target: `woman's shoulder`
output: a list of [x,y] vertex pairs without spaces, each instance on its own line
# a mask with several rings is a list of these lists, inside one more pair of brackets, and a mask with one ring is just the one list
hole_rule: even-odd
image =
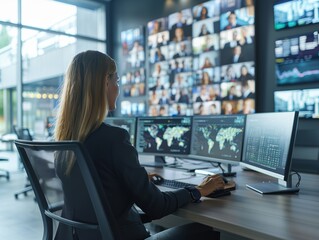
[[118,126],[116,126],[104,123],[102,123],[98,130],[99,130],[104,133],[107,132],[108,134],[125,135],[127,132],[128,131],[123,128]]
[[128,133],[126,130],[120,127],[119,127],[104,123],[101,124],[101,125],[88,136],[87,141],[93,141],[98,139],[105,142],[106,141],[113,141],[117,139],[121,139],[125,138]]

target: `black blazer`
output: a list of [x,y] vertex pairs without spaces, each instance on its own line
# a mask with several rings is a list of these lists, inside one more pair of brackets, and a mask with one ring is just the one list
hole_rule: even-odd
[[[133,206],[134,203],[139,207],[152,219],[158,219],[172,213],[185,204],[191,202],[191,198],[188,190],[182,189],[169,192],[161,192],[153,183],[149,181],[147,171],[139,164],[137,150],[130,144],[128,132],[121,128],[108,125],[103,123],[100,127],[87,137],[84,143],[98,171],[110,205],[124,239],[143,239],[149,236],[136,210]],[[67,202],[69,197],[79,199],[78,206],[72,206],[72,208],[64,209],[62,215],[77,219],[80,209],[81,215],[94,222],[95,217],[87,202],[82,202],[84,192],[80,189],[68,189],[68,180],[78,181],[77,170],[75,166],[71,171],[71,176],[67,177],[62,173],[58,171],[58,175],[62,180],[65,193],[65,201]],[[57,240],[63,239],[63,233],[67,232],[66,228],[61,225],[58,229]],[[94,240],[99,238],[90,238]]]

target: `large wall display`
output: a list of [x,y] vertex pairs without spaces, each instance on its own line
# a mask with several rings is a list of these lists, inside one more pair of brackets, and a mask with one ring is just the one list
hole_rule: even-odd
[[148,98],[148,109],[146,114],[150,116],[208,115],[217,114],[246,114],[255,112],[255,53],[254,2],[250,0],[235,0],[229,1],[211,0],[192,7],[175,12],[161,18],[155,19],[147,23],[147,41],[146,45],[147,51],[147,65],[149,70],[146,75]]
[[145,115],[146,111],[146,107],[145,100],[141,100],[136,97],[145,96],[146,94],[146,83],[145,60],[145,48],[144,50],[145,41],[143,29],[142,27],[139,28],[131,29],[121,32],[121,37],[122,51],[124,60],[122,63],[122,69],[125,69],[122,73],[121,79],[121,83],[123,95],[124,100],[121,103],[121,115]]

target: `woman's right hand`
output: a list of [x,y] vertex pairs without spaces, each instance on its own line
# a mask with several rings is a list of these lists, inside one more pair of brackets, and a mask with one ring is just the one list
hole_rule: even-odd
[[204,179],[202,183],[195,187],[200,191],[200,192],[202,196],[206,196],[215,191],[221,189],[223,189],[225,185],[225,183],[223,179],[220,175],[211,175],[213,176],[208,176]]

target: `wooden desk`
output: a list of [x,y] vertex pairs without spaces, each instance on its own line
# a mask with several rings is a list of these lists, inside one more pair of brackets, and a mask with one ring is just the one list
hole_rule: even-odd
[[[237,189],[229,196],[215,199],[203,198],[201,204],[190,204],[185,207],[178,210],[175,214],[180,217],[214,227],[218,229],[252,239],[296,239],[300,240],[309,239],[318,239],[319,233],[319,175],[301,174],[301,180],[300,191],[298,194],[276,195],[261,195],[245,187],[246,183],[250,183],[269,180],[270,178],[262,174],[249,171],[243,171],[239,169],[237,172],[237,176],[232,179],[236,181]],[[179,171],[168,169],[156,169],[156,171],[164,177],[170,179],[175,179],[188,176],[184,173]],[[296,176],[293,176],[293,182],[296,182]],[[148,169],[150,172],[154,169]]]

